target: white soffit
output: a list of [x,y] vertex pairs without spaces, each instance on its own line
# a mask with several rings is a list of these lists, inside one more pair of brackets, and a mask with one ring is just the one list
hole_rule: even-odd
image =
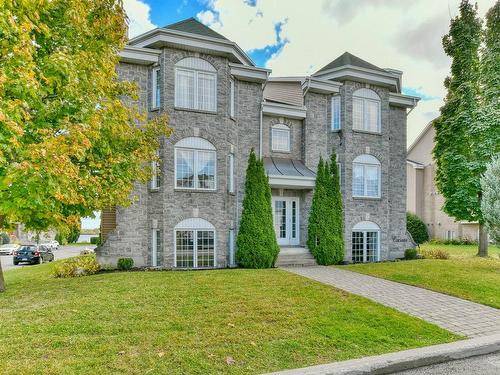
[[230,74],[234,77],[240,80],[254,82],[263,83],[267,81],[268,77],[271,72],[269,69],[259,68],[251,66],[238,64],[230,63]]
[[269,102],[262,102],[262,113],[267,115],[280,116],[295,119],[302,119],[306,118],[306,107],[298,107],[279,103]]
[[144,65],[149,65],[158,63],[159,56],[161,53],[159,50],[126,46],[119,54],[121,62],[132,63]]

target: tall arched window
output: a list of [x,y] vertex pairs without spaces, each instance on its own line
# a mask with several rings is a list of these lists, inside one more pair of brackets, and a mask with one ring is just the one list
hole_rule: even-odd
[[366,88],[356,90],[353,94],[353,129],[379,133],[381,130],[381,103],[380,98],[376,92]]
[[175,266],[181,268],[211,268],[216,266],[215,255],[215,227],[209,222],[200,218],[190,218],[182,221],[176,225],[174,230],[175,234],[175,242],[174,246],[175,256]]
[[353,197],[357,197],[380,198],[381,194],[381,165],[378,159],[370,155],[365,154],[357,157],[353,160],[353,176],[352,181],[353,185],[352,192]]
[[185,189],[216,190],[216,150],[213,144],[203,138],[195,137],[187,137],[176,143],[174,147],[175,151],[175,187]]
[[180,60],[175,66],[175,107],[208,111],[216,111],[216,89],[217,85],[216,74],[216,70],[208,61],[192,57]]
[[272,132],[271,136],[272,138],[272,151],[281,152],[290,152],[290,129],[287,125],[281,124],[276,124],[272,126]]
[[380,245],[380,229],[378,225],[370,221],[362,221],[353,226],[352,233],[352,263],[367,262],[379,261]]

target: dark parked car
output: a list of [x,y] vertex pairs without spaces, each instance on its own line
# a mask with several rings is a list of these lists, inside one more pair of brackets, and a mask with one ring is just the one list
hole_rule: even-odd
[[27,262],[33,264],[40,264],[44,262],[52,262],[54,259],[54,255],[51,250],[47,247],[43,245],[21,245],[14,255],[13,260],[13,264],[16,265],[22,262]]

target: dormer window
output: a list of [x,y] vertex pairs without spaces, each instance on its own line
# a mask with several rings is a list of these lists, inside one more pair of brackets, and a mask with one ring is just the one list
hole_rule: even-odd
[[281,124],[277,124],[272,127],[272,151],[279,152],[290,152],[290,129],[287,125]]
[[369,89],[363,88],[356,90],[353,94],[353,129],[358,130],[376,133],[381,133],[381,103],[380,98],[376,92]]
[[217,84],[215,68],[207,61],[197,58],[188,57],[178,62],[175,66],[175,106],[180,108],[214,112],[216,111],[216,90]]

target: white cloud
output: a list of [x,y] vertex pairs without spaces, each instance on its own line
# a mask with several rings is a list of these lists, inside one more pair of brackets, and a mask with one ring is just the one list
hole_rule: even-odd
[[[311,74],[344,52],[348,51],[378,66],[395,68],[403,71],[403,85],[421,89],[427,96],[443,98],[445,94],[443,82],[449,71],[450,59],[441,51],[441,37],[448,31],[450,19],[458,13],[459,0],[442,1],[430,0],[411,1],[393,0],[331,0],[287,1],[285,6],[282,0],[261,0],[253,7],[241,1],[227,0],[214,0],[209,2],[209,13],[203,12],[198,15],[199,19],[248,51],[278,44],[275,28],[276,24],[285,22],[281,29],[280,38],[289,42],[269,59],[266,65],[273,70],[273,76]],[[421,101],[408,118],[408,142],[412,141],[432,117],[438,114],[443,99]],[[479,12],[482,17],[496,0],[480,0]]]
[[129,28],[128,33],[130,38],[134,37],[157,27],[156,25],[152,23],[150,16],[151,9],[149,5],[140,0],[124,0],[124,8],[129,19]]

